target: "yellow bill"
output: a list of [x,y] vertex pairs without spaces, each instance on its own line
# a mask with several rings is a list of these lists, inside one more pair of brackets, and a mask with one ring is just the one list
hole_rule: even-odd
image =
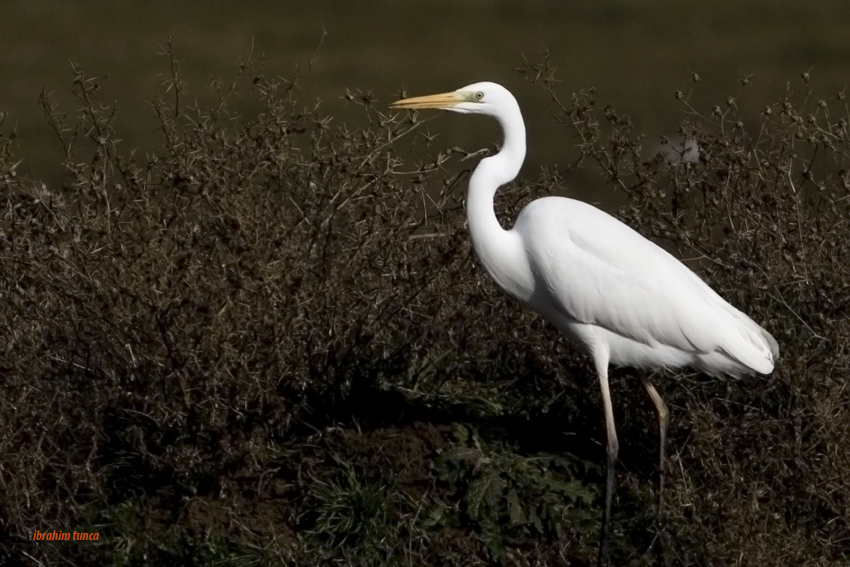
[[393,102],[389,106],[393,109],[448,109],[460,103],[467,101],[467,97],[459,91],[408,98]]

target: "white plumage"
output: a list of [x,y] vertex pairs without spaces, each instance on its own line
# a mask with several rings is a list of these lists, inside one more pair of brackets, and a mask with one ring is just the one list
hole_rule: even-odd
[[[500,287],[539,313],[591,356],[600,379],[606,424],[608,468],[599,564],[607,564],[607,535],[618,446],[607,375],[609,363],[645,368],[673,368],[689,366],[713,375],[727,373],[735,376],[771,372],[778,357],[778,345],[771,335],[747,316],[725,301],[680,261],[615,218],[586,203],[556,196],[535,200],[521,211],[512,230],[503,230],[495,215],[493,201],[496,190],[516,177],[525,157],[525,129],[519,106],[509,91],[493,82],[476,83],[453,92],[401,100],[391,105],[395,108],[432,108],[489,115],[499,120],[505,134],[501,152],[482,160],[470,178],[467,202],[468,225],[475,252],[487,271]],[[658,410],[661,439],[659,509],[663,504],[663,462],[668,410],[648,380],[641,378]]]
[[593,340],[607,344],[611,363],[642,368],[691,366],[712,374],[723,372],[735,375],[757,372],[768,373],[773,370],[775,344],[771,336],[749,318],[726,302],[684,265],[659,247],[616,219],[585,203],[557,197],[536,200],[522,211],[513,230],[519,235],[535,287],[529,295],[505,288],[546,317],[562,331],[587,348]]

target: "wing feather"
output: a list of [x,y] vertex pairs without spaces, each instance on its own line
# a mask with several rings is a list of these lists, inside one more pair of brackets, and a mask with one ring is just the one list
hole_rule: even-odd
[[666,345],[690,353],[699,354],[721,351],[758,372],[771,371],[775,341],[752,320],[724,300],[680,261],[615,218],[585,203],[551,196],[533,202],[518,217],[515,228],[522,236],[537,286],[530,304],[542,311],[554,308],[575,322],[596,325],[649,346]]

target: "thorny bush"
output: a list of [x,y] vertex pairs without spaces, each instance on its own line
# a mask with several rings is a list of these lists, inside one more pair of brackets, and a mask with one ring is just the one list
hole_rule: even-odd
[[[247,60],[232,84],[215,84],[212,104],[190,101],[175,65],[163,98],[151,103],[164,141],[160,149],[145,157],[126,151],[116,135],[116,106],[102,104],[103,82],[76,69],[73,88],[82,109],[70,119],[44,94],[41,105],[63,152],[68,181],[59,189],[17,175],[13,133],[0,138],[2,349],[0,353],[0,558],[21,563],[55,563],[60,557],[88,564],[217,563],[484,565],[490,563],[586,565],[594,561],[596,528],[584,503],[594,495],[601,458],[598,395],[583,358],[548,326],[501,294],[475,267],[464,229],[461,187],[475,154],[438,150],[415,115],[389,116],[368,92],[349,94],[367,125],[350,130],[297,99],[299,80],[268,80]],[[848,111],[843,94],[829,102],[788,94],[752,119],[739,115],[734,97],[703,115],[679,92],[687,117],[678,136],[653,156],[626,116],[596,105],[592,91],[580,91],[566,104],[546,58],[523,71],[551,96],[553,113],[578,151],[574,165],[513,184],[498,195],[499,214],[510,219],[530,198],[558,192],[573,168],[591,167],[629,199],[619,216],[647,236],[671,248],[725,297],[771,331],[780,343],[782,357],[773,375],[739,381],[710,379],[685,371],[658,382],[673,411],[666,519],[669,560],[681,565],[845,564],[850,557],[850,392],[848,376],[850,250],[848,243]],[[612,373],[624,452],[615,525],[614,557],[649,565],[654,513],[652,416],[626,368]],[[99,532],[97,544],[31,542],[34,529]],[[244,117],[228,104],[235,92],[254,95],[257,111]],[[450,425],[466,423],[474,441],[454,442]],[[482,500],[474,497],[482,479],[501,483]],[[558,506],[557,495],[574,494],[575,506]],[[463,457],[489,455],[486,467]],[[523,521],[545,511],[545,522]]]

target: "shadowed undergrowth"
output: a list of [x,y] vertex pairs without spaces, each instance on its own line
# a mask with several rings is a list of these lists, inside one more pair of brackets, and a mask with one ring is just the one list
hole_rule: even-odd
[[[389,115],[370,93],[351,93],[350,104],[361,107],[365,127],[350,130],[298,96],[298,82],[259,76],[247,59],[232,84],[214,85],[206,102],[186,101],[177,67],[152,108],[163,142],[157,153],[140,157],[114,136],[116,106],[104,103],[104,82],[77,69],[72,87],[81,109],[69,117],[46,95],[41,99],[69,177],[61,189],[16,176],[13,134],[0,138],[2,349],[0,353],[0,535],[4,560],[34,565],[67,558],[79,564],[294,565],[588,565],[596,559],[602,431],[595,383],[583,357],[545,324],[499,292],[475,266],[463,224],[462,186],[477,157],[430,136],[416,115]],[[499,193],[498,210],[507,220],[534,197],[559,192],[574,168],[589,168],[628,198],[621,219],[673,250],[725,297],[773,332],[783,353],[774,375],[732,382],[686,373],[655,378],[673,411],[666,516],[673,565],[843,565],[850,557],[850,422],[848,380],[848,112],[843,96],[820,102],[806,78],[754,118],[738,117],[734,97],[705,112],[689,105],[687,93],[676,96],[688,119],[657,155],[643,149],[656,143],[633,134],[629,118],[595,103],[593,91],[564,94],[546,58],[524,70],[545,92],[579,159],[570,167],[529,176]],[[623,459],[614,514],[613,556],[624,563],[654,565],[654,418],[629,369],[612,372]],[[32,542],[34,530],[98,532],[98,542]],[[228,103],[235,96],[256,98],[258,114],[239,116]],[[677,158],[677,139],[695,142]]]

